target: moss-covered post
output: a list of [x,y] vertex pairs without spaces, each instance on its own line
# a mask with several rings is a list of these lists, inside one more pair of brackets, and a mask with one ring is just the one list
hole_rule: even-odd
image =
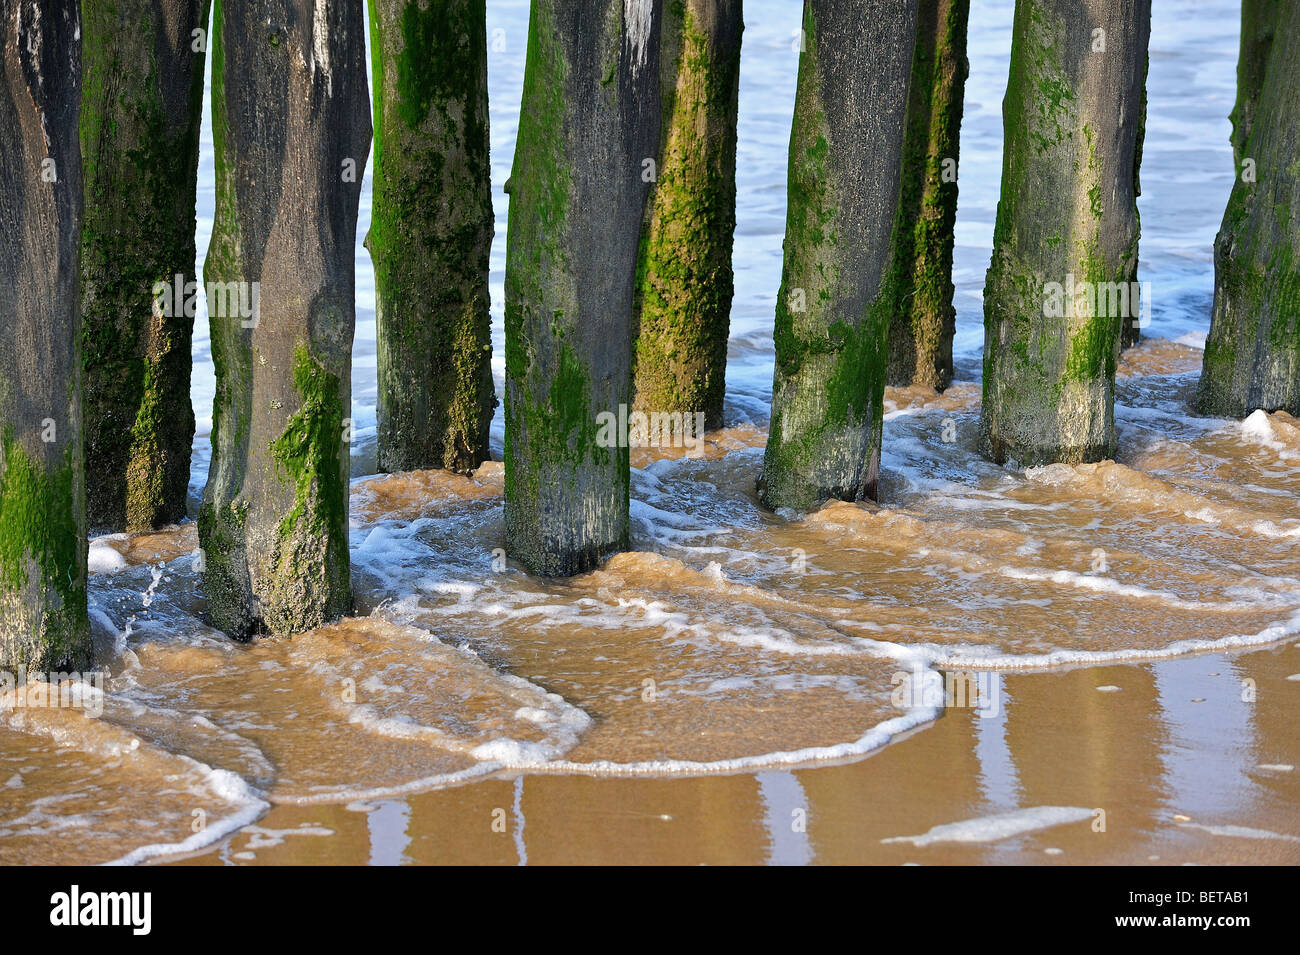
[[492,377],[488,274],[494,224],[490,185],[485,0],[369,0],[375,129],[372,223],[366,241],[375,267],[378,407],[378,467],[385,472],[436,467],[468,472],[487,458],[490,421],[496,402]]
[[83,0],[84,58],[81,121],[85,206],[81,260],[83,309],[85,434],[89,525],[95,530],[140,531],[175,522],[185,516],[194,425],[190,388],[194,290],[196,181],[209,0]]
[[916,0],[806,0],[794,116],[789,149],[788,202],[782,281],[775,314],[775,368],[771,422],[759,490],[765,505],[807,510],[832,497],[853,501],[876,496],[890,321],[894,299],[890,288],[891,236],[897,212],[904,122],[916,29]]
[[371,130],[364,60],[364,29],[361,0],[219,0],[214,4],[213,117],[217,195],[213,236],[204,269],[217,383],[213,421],[213,456],[199,520],[208,611],[215,626],[240,639],[262,632],[280,635],[307,630],[350,611],[348,503],[351,350],[354,327],[354,249],[361,175],[369,149]]
[[919,5],[905,133],[898,219],[895,227],[893,267],[898,273],[892,285],[894,304],[891,318],[888,384],[919,385],[941,390],[951,382],[953,371],[952,343],[955,332],[952,271],[955,221],[958,197],[957,169],[965,83],[969,70],[966,47],[970,0],[922,0]]
[[616,428],[603,427],[597,416],[625,416],[632,397],[632,307],[640,232],[648,186],[642,175],[646,161],[656,162],[659,140],[658,50],[659,0],[532,0],[519,130],[511,178],[505,289],[506,357],[505,519],[507,553],[538,575],[567,576],[592,568],[607,553],[628,546],[629,449]]
[[1237,67],[1237,97],[1230,117],[1233,128],[1231,139],[1235,161],[1239,170],[1244,148],[1252,129],[1265,79],[1279,17],[1285,0],[1242,0],[1239,61]]
[[[1207,414],[1242,417],[1259,408],[1300,415],[1300,159],[1300,125],[1295,118],[1300,96],[1300,15],[1280,13],[1278,4],[1248,3],[1243,11],[1242,57],[1261,56],[1268,62],[1262,75],[1255,67],[1239,67],[1238,107],[1233,116],[1237,175],[1215,245],[1215,296],[1198,397],[1199,410]],[[1250,42],[1268,30],[1269,17],[1275,18],[1272,42]]]
[[1018,0],[1014,20],[1010,74],[1004,104],[1004,161],[992,256],[984,293],[985,337],[981,450],[996,463],[1012,459],[1026,466],[1054,462],[1076,463],[1110,458],[1115,453],[1114,382],[1123,318],[1137,309],[1137,288],[1131,281],[1136,266],[1139,229],[1136,209],[1138,144],[1150,23],[1150,0]]
[[643,233],[636,294],[635,409],[648,413],[704,413],[706,428],[719,428],[722,420],[730,310],[734,288],[732,249],[735,226],[737,117],[742,24],[742,0],[670,0],[664,6],[660,38],[660,86],[662,118],[660,157]]
[[21,671],[85,666],[90,654],[86,588],[87,548],[82,432],[78,266],[82,203],[81,160],[78,138],[81,36],[77,0],[0,0],[0,281],[0,668],[16,679]]

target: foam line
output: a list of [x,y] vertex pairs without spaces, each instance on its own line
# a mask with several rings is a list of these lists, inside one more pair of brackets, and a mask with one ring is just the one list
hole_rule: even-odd
[[178,843],[159,843],[138,847],[120,858],[106,863],[107,867],[135,865],[156,857],[197,851],[215,843],[260,818],[271,806],[256,794],[242,778],[228,771],[209,768],[193,760],[188,761],[207,770],[209,775],[205,782],[213,792],[230,802],[244,802],[243,807]]
[[923,834],[882,839],[883,844],[911,842],[916,848],[942,843],[992,843],[1020,835],[1091,818],[1094,810],[1081,807],[1063,806],[1037,806],[994,815],[975,818],[936,826]]

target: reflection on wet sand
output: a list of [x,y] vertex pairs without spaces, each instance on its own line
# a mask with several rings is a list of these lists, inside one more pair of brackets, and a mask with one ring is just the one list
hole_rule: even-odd
[[[1281,691],[1300,668],[1300,647],[1289,646],[1233,656],[1201,655],[1175,661],[1006,676],[1003,715],[982,719],[974,709],[950,710],[942,719],[861,760],[836,765],[675,779],[631,779],[549,775],[496,778],[388,801],[307,807],[275,806],[258,825],[276,830],[334,828],[334,838],[286,838],[243,859],[247,844],[261,838],[243,834],[182,864],[402,861],[406,863],[509,864],[528,863],[803,864],[943,864],[1300,863],[1300,843],[1276,836],[1295,835],[1296,772],[1259,768],[1259,754],[1294,766],[1300,751],[1292,726],[1300,708],[1295,690],[1260,708],[1229,696],[1240,672]],[[1091,815],[1006,838],[918,846],[885,840],[1042,806],[1108,808],[1104,833]],[[1217,678],[1225,675],[1223,705],[1233,731],[1205,733],[1204,711],[1166,705],[1161,694],[1191,701]],[[1062,698],[1082,703],[1090,694],[1108,702],[1088,710],[1105,740],[1075,762],[1088,723],[1059,718]],[[1158,745],[1143,745],[1143,734],[1155,729]],[[1261,717],[1281,732],[1257,729]]]
[[1016,697],[1008,707],[1004,742],[1016,776],[1019,800],[1025,805],[1079,805],[1094,813],[1086,829],[1096,840],[1131,840],[1134,830],[1146,832],[1164,791],[1162,752],[1166,749],[1168,732],[1156,692],[1152,665],[1099,669],[1079,674],[1042,674],[1038,680],[1016,680]]

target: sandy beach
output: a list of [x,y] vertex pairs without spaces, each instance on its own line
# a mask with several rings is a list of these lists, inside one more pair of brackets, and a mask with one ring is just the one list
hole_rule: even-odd
[[[712,777],[631,779],[535,774],[507,777],[399,799],[306,808],[279,806],[223,844],[173,864],[593,864],[739,865],[762,864],[1090,865],[1295,864],[1300,861],[1300,839],[1293,830],[1300,785],[1300,744],[1293,730],[1300,708],[1299,645],[1289,644],[1230,656],[1209,653],[1165,662],[1007,675],[1001,682],[1005,714],[982,718],[974,708],[953,711],[867,758],[850,763]],[[1081,807],[1085,818],[1001,837],[995,818],[1019,805]],[[891,841],[967,820],[982,820],[931,844]],[[1255,702],[1241,700],[1246,679],[1256,681]]]

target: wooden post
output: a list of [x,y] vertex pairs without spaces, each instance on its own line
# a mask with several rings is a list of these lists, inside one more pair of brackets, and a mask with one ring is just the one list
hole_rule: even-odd
[[743,21],[741,0],[682,0],[665,6],[661,33],[660,88],[662,100],[661,158],[655,176],[642,239],[636,300],[635,409],[647,413],[704,413],[707,429],[722,427],[729,320],[734,288],[732,253],[735,224],[738,87]]
[[88,665],[91,651],[86,598],[87,550],[81,400],[80,313],[77,286],[82,204],[81,159],[78,138],[81,36],[77,0],[0,0],[0,303],[0,666],[14,674]]
[[969,69],[965,51],[970,0],[922,0],[919,6],[916,46],[913,59],[901,177],[899,214],[895,229],[893,267],[899,273],[892,287],[895,295],[891,321],[888,384],[917,385],[942,390],[951,382],[953,371],[952,345],[955,332],[954,288],[952,278],[954,230],[958,197],[957,170],[965,84]]
[[204,275],[208,287],[212,347],[217,379],[213,426],[213,456],[199,521],[209,615],[215,625],[239,639],[263,632],[280,635],[311,629],[350,611],[348,508],[351,349],[354,329],[354,248],[361,175],[368,155],[371,131],[364,64],[364,28],[360,0],[217,0],[214,13],[213,114],[217,185],[216,218]]
[[488,457],[489,427],[496,401],[492,376],[488,275],[494,224],[490,185],[485,0],[371,0],[370,33],[374,83],[375,142],[372,221],[366,243],[375,266],[378,406],[378,467],[385,472],[438,467],[469,473]]
[[84,57],[81,120],[85,205],[81,258],[85,393],[84,397],[89,526],[102,531],[143,531],[178,521],[185,516],[195,421],[190,399],[195,257],[196,184],[209,0],[83,0]]
[[855,501],[876,496],[893,291],[890,287],[891,238],[898,207],[904,121],[916,31],[916,0],[805,0],[803,42],[789,156],[788,204],[782,283],[777,304],[774,331],[776,358],[771,422],[759,490],[766,506],[807,510],[832,497]]
[[1300,102],[1300,20],[1293,9],[1284,16],[1279,3],[1248,2],[1243,8],[1242,53],[1233,140],[1238,171],[1215,245],[1215,297],[1198,398],[1199,409],[1206,414],[1243,417],[1257,409],[1300,414],[1300,170],[1296,158],[1300,153],[1300,125],[1296,121],[1296,104]]
[[985,342],[981,450],[995,462],[1013,459],[1022,465],[1091,462],[1111,457],[1115,454],[1114,381],[1124,317],[1137,311],[1136,269],[1139,232],[1136,205],[1139,132],[1150,23],[1150,0],[1017,0],[1009,81],[1004,106],[1004,163],[992,258],[985,286]]
[[597,416],[625,413],[631,402],[632,306],[640,231],[648,187],[641,171],[657,160],[660,108],[658,92],[659,0],[533,0],[519,130],[511,179],[505,295],[506,360],[505,524],[507,552],[537,574],[565,577],[588,569],[629,541],[629,450],[615,429],[601,427]]

